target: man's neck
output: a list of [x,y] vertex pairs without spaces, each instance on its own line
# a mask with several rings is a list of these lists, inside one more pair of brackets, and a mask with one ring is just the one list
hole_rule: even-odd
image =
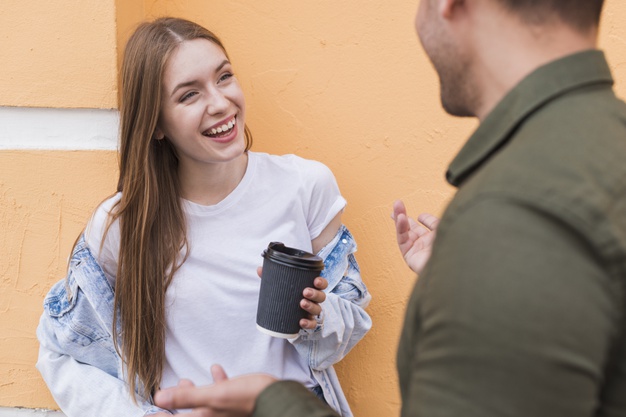
[[[475,38],[480,43],[476,47],[478,58],[475,62],[477,66],[475,81],[481,90],[481,99],[474,113],[482,121],[510,90],[536,69],[548,63],[569,55],[586,50],[596,48],[597,42],[597,29],[592,30],[587,34],[579,32],[564,24],[554,24],[538,27],[533,27],[529,30],[528,26],[517,23],[518,30],[500,30],[500,36],[486,34]],[[507,25],[506,21],[500,24]]]

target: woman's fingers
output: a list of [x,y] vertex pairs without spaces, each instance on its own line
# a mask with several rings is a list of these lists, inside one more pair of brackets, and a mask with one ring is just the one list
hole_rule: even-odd
[[317,277],[314,282],[315,288],[307,288],[303,291],[303,295],[305,298],[300,301],[300,305],[308,314],[308,318],[304,318],[300,320],[300,326],[304,329],[315,329],[317,325],[315,317],[320,315],[322,311],[322,308],[320,304],[326,300],[326,295],[323,290],[327,288],[328,284],[327,280],[321,277]]
[[320,305],[309,300],[305,299],[304,299],[299,302],[301,303],[300,304],[301,308],[308,312],[309,314],[313,316],[317,316],[321,314],[322,309]]

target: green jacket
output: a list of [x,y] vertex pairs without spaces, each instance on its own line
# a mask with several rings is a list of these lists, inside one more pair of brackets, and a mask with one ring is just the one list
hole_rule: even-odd
[[[609,417],[626,416],[626,105],[614,96],[610,72],[602,52],[595,50],[572,55],[538,68],[510,91],[481,124],[448,168],[447,181],[460,188],[443,215],[431,259],[415,287],[408,305],[397,360],[402,399],[402,416],[441,417]],[[334,416],[290,381],[273,384],[260,397],[255,416]]]

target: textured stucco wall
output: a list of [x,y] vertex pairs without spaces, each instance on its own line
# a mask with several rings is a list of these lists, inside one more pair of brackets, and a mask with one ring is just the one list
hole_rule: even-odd
[[[357,237],[362,274],[374,297],[369,311],[375,321],[373,330],[337,368],[356,416],[363,417],[397,416],[399,400],[395,367],[395,352],[406,301],[415,278],[398,255],[390,214],[393,199],[403,198],[414,214],[425,209],[439,214],[454,191],[444,182],[444,169],[477,122],[450,118],[440,109],[437,78],[420,47],[412,27],[417,0],[383,1],[379,0],[294,2],[285,0],[259,1],[149,0],[25,2],[3,1],[0,21],[0,106],[75,108],[116,108],[116,77],[118,53],[116,38],[123,42],[137,20],[168,14],[190,18],[217,32],[227,46],[248,101],[248,121],[255,138],[254,150],[276,153],[293,153],[322,161],[332,169],[349,204],[343,219]],[[117,170],[115,151],[46,150],[36,133],[24,133],[24,146],[2,146],[4,126],[0,126],[0,339],[0,406],[56,407],[34,367],[38,345],[34,334],[46,290],[63,275],[70,247],[95,205],[114,191]],[[607,0],[601,39],[616,77],[618,94],[626,98],[626,5],[618,0]],[[63,149],[64,137],[55,134],[46,139]],[[37,114],[21,119],[23,123],[37,123]]]
[[[419,44],[413,28],[413,18],[418,4],[416,0],[382,1],[334,1],[296,2],[285,0],[266,2],[241,1],[222,2],[154,0],[145,2],[147,16],[170,14],[198,21],[217,33],[225,43],[247,96],[249,123],[255,138],[254,149],[280,153],[292,152],[324,162],[332,169],[348,202],[344,220],[355,235],[359,246],[357,257],[373,297],[369,311],[374,321],[374,329],[337,368],[355,415],[369,417],[398,415],[399,397],[395,365],[395,354],[406,301],[415,278],[403,263],[396,247],[393,226],[389,217],[393,200],[402,197],[415,215],[422,209],[439,214],[454,191],[444,180],[445,167],[476,125],[476,121],[451,118],[440,109],[437,78]],[[626,9],[621,2],[608,0],[602,32],[602,45],[606,47],[617,77],[625,82],[623,37]]]
[[113,0],[72,0],[38,1],[2,0],[0,6],[0,106],[115,108],[117,92],[115,10]]
[[294,153],[324,162],[332,169],[348,202],[344,221],[356,237],[362,275],[374,297],[368,311],[374,319],[374,328],[337,368],[355,415],[369,417],[398,415],[399,395],[395,366],[395,352],[405,304],[414,280],[397,251],[390,213],[393,200],[402,197],[413,210],[440,211],[453,190],[444,182],[443,169],[476,122],[453,120],[439,108],[437,79],[420,48],[413,27],[413,16],[418,4],[412,0],[389,2],[378,1],[340,2],[330,0],[310,2],[275,1],[271,2],[207,2],[199,1],[156,1],[145,10],[153,15],[171,14],[197,20],[218,34],[226,45],[247,98],[249,124],[254,136],[254,149],[276,153]]
[[42,308],[42,301],[51,284],[64,275],[70,248],[84,225],[92,208],[99,203],[116,184],[116,154],[110,151],[33,151],[0,151],[0,284],[0,406],[56,407],[52,399],[34,366],[37,358],[38,345],[35,331]]

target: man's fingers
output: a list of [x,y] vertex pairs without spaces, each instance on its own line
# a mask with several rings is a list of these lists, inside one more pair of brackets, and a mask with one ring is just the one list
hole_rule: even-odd
[[214,410],[209,408],[202,407],[200,408],[196,408],[191,411],[187,411],[180,413],[176,414],[178,415],[188,417],[219,417],[224,415],[220,414],[219,411]]
[[396,219],[399,214],[403,214],[406,215],[406,209],[404,203],[400,200],[396,200],[393,204],[393,206],[392,219]]
[[409,217],[407,217],[407,220],[409,224],[410,229],[414,231],[417,229],[423,229],[427,231],[429,229],[427,229],[420,223],[414,219]]
[[190,380],[188,379],[181,379],[178,384],[179,387],[192,387],[196,385]]
[[186,417],[218,417],[219,415],[214,411],[210,409],[206,408],[197,408],[190,412],[181,413],[180,416],[184,415]]
[[406,215],[406,214],[401,213],[396,216],[395,221],[396,230],[398,238],[403,235],[410,230],[410,220]]
[[423,224],[431,230],[435,230],[436,229],[438,225],[440,220],[435,216],[431,214],[427,213],[423,213],[418,216],[418,221]]
[[168,409],[189,408],[195,408],[208,405],[211,401],[211,394],[209,390],[205,388],[195,387],[178,387],[162,390],[157,392],[154,397],[154,401],[157,406]]
[[222,366],[216,364],[211,367],[211,372],[214,382],[219,382],[224,381],[228,379],[228,377],[225,371]]

